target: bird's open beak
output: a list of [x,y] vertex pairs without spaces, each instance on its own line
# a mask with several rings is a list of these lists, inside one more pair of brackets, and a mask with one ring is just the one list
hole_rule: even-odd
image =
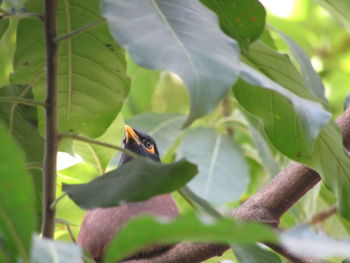
[[129,125],[125,125],[126,141],[127,143],[130,139],[133,140],[139,145],[141,144],[140,140],[138,136],[135,132]]

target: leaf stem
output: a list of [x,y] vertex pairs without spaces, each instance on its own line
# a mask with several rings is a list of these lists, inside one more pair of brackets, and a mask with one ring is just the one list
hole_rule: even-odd
[[64,198],[64,197],[68,195],[65,193],[62,194],[51,203],[50,207],[51,209],[55,209],[58,202]]
[[56,163],[58,147],[57,118],[57,86],[58,64],[58,46],[55,40],[57,36],[57,19],[56,15],[58,3],[58,0],[45,0],[45,8],[44,19],[46,50],[46,97],[45,120],[45,140],[44,167],[44,183],[43,228],[43,236],[47,238],[53,238],[55,222],[55,210],[50,207],[55,200],[56,194],[56,183],[57,163]]
[[18,18],[37,18],[43,21],[43,16],[41,14],[35,13],[9,13],[7,12],[2,15],[0,15],[0,19]]
[[30,170],[34,170],[35,169],[39,170],[43,170],[42,164],[41,163],[33,162],[29,162],[31,163],[27,163],[26,168]]
[[45,103],[41,101],[38,101],[24,98],[18,97],[0,97],[0,102],[8,103],[19,104],[24,104],[30,106],[38,106],[45,107]]
[[69,222],[68,222],[65,220],[61,218],[56,218],[56,223],[61,224],[63,224],[66,228],[69,235],[72,241],[72,242],[76,243],[76,241],[70,226]]
[[107,143],[100,141],[84,136],[79,135],[72,133],[62,133],[60,134],[59,135],[59,139],[61,139],[68,138],[85,142],[113,149],[124,153],[134,158],[140,157],[139,156],[139,155],[129,150],[125,149],[122,148],[122,147]]
[[70,32],[66,34],[61,35],[56,38],[55,41],[58,42],[66,40],[72,38],[81,33],[87,31],[92,28],[98,25],[106,23],[106,21],[105,19],[101,19],[101,20],[88,24],[85,25],[81,27],[76,30]]

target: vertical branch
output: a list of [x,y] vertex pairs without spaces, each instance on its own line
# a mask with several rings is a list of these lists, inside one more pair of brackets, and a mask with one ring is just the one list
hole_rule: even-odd
[[51,203],[55,201],[56,175],[56,162],[58,141],[57,128],[57,68],[57,57],[58,47],[55,40],[57,36],[56,27],[56,20],[57,0],[45,0],[45,13],[44,17],[45,29],[46,53],[46,101],[45,122],[46,126],[45,135],[44,175],[44,199],[43,228],[43,237],[52,238],[54,233],[55,217],[55,208],[51,208]]

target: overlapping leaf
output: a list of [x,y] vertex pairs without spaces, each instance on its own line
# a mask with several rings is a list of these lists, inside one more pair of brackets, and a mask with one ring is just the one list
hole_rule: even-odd
[[[258,72],[249,68],[243,69],[241,77],[255,86],[245,85],[235,87],[235,93],[241,104],[251,113],[259,118],[262,122],[266,133],[275,147],[290,158],[306,164],[320,173],[326,184],[337,196],[341,214],[350,219],[350,198],[347,190],[350,186],[350,161],[344,152],[341,135],[333,123],[329,122],[330,113],[324,110],[319,102],[320,98],[315,97],[305,86],[304,80],[300,74],[286,57],[258,43],[253,45],[252,53],[247,58],[263,72],[270,77],[270,79]],[[266,87],[271,90],[263,90],[256,86]],[[259,98],[258,102],[251,98]]]
[[[153,217],[147,216],[136,218],[128,222],[125,226],[112,241],[108,249],[105,259],[105,263],[110,263],[115,262],[148,245],[156,243],[172,243],[184,240],[199,241],[211,241],[221,243],[234,242],[244,244],[250,243],[256,241],[275,241],[276,237],[274,232],[266,226],[254,223],[238,223],[232,219],[227,218],[211,219],[207,222],[199,218],[194,214],[190,213],[180,216],[171,222],[160,221]],[[142,235],[138,234],[142,232]]]
[[241,83],[234,88],[234,92],[237,98],[243,107],[256,116],[262,121],[265,131],[272,142],[280,151],[289,157],[300,161],[310,159],[314,143],[322,128],[328,123],[331,116],[330,113],[323,109],[322,104],[307,100],[297,96],[283,87],[272,81],[264,75],[245,64],[242,68],[242,78],[253,85]]
[[143,158],[137,158],[100,177],[86,184],[82,184],[72,185],[64,184],[63,189],[76,204],[85,209],[92,209],[98,207],[107,207],[116,206],[128,202],[133,202],[146,200],[156,195],[168,193],[174,191],[182,186],[192,179],[197,174],[197,167],[185,160],[181,160],[171,164],[165,164],[159,163]]
[[259,38],[263,31],[265,26],[265,22],[266,12],[262,4],[257,0],[247,0],[243,1],[237,0],[201,0],[202,4],[203,3],[217,14],[219,18],[221,27],[226,34],[232,37],[238,41],[243,48],[246,48],[250,43]]
[[[69,131],[83,134],[93,137],[101,136],[118,114],[129,88],[129,81],[125,73],[126,69],[123,50],[115,44],[105,24],[100,24],[74,37],[61,42],[59,48],[59,87],[58,94],[59,132]],[[14,62],[14,75],[11,82],[24,84],[29,82],[40,72],[44,71],[45,62],[43,25],[40,20],[32,19],[24,19],[19,22],[17,34],[17,45]],[[58,34],[65,34],[78,29],[84,25],[102,20],[98,12],[99,0],[88,1],[59,1],[58,16]],[[43,100],[45,96],[45,80],[44,75],[34,84],[33,92],[36,99]],[[30,0],[26,2],[27,12],[41,13],[43,9],[41,0]],[[42,115],[40,115],[41,126],[43,124]]]
[[29,251],[31,243],[32,234],[36,227],[37,219],[36,221],[35,200],[33,182],[31,177],[28,173],[25,166],[25,159],[20,149],[9,135],[2,122],[0,122],[0,139],[1,143],[0,152],[0,172],[1,176],[0,187],[0,222],[1,244],[1,250],[8,258],[9,262],[16,262],[17,256],[25,262],[29,262]]
[[196,119],[210,112],[224,95],[237,78],[238,73],[239,49],[237,43],[221,32],[216,16],[199,2],[190,0],[180,0],[176,1],[168,0],[142,0],[127,1],[103,0],[102,5],[102,11],[108,22],[112,33],[117,42],[126,48],[135,62],[146,68],[166,70],[176,73],[183,79],[189,91],[191,99],[191,112],[186,124],[189,124]]
[[[38,130],[37,111],[34,107],[23,105],[17,105],[10,103],[0,103],[0,118],[7,127],[9,132],[18,142],[25,153],[27,166],[32,168],[31,172],[35,186],[36,204],[39,217],[41,218],[42,194],[42,186],[43,182],[41,169],[44,150],[44,140],[40,135]],[[0,89],[0,96],[7,97],[23,97],[27,99],[32,99],[32,95],[30,91],[24,94],[24,86],[9,85]]]

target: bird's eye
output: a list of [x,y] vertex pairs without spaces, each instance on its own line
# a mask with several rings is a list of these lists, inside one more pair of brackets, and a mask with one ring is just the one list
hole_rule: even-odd
[[152,149],[152,144],[148,141],[147,140],[144,144],[146,147],[150,149],[151,147]]

